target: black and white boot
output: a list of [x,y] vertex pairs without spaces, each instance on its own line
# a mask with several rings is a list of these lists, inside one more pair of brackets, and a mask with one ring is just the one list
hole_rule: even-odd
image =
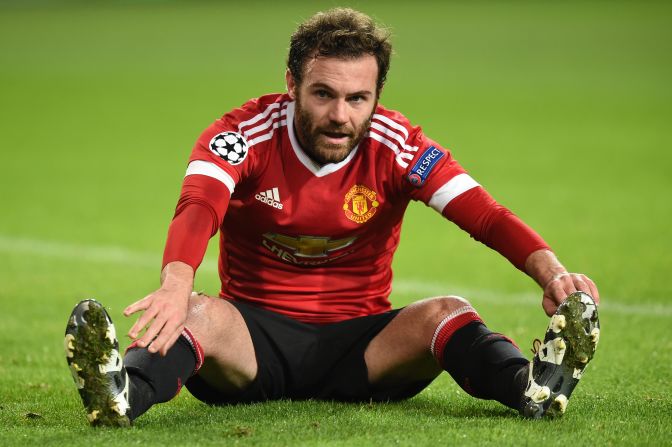
[[65,333],[65,343],[66,358],[72,375],[87,413],[87,419],[92,426],[115,426],[124,427],[131,426],[129,398],[129,379],[124,367],[114,326],[108,314],[99,302],[90,299],[82,301],[75,306],[68,321]]
[[520,411],[523,416],[531,418],[551,417],[560,416],[565,412],[569,397],[581,378],[588,363],[593,357],[600,335],[600,327],[597,308],[592,298],[587,293],[577,292],[568,296],[552,316],[543,341],[535,340],[533,349],[534,357],[530,363],[528,379]]

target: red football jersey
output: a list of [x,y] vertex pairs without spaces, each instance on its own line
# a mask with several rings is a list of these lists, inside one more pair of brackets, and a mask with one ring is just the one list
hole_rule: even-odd
[[[492,200],[452,157],[450,152],[425,136],[419,127],[413,127],[400,113],[377,106],[368,133],[342,162],[320,166],[312,161],[298,144],[294,129],[294,103],[288,95],[274,94],[252,100],[215,121],[199,138],[191,154],[183,190],[184,203],[194,203],[208,208],[213,229],[220,227],[220,245],[219,272],[222,284],[220,296],[254,304],[306,322],[327,323],[389,310],[392,278],[392,257],[398,245],[403,214],[410,200],[419,200],[455,221],[473,235],[501,251],[496,245],[488,242],[493,236],[483,236],[483,227],[496,215],[505,216],[498,220],[504,222],[512,214]],[[529,241],[508,258],[516,264],[530,252],[546,245],[535,234],[527,234]],[[450,212],[447,205],[464,196],[472,198]],[[180,257],[169,255],[164,264]]]

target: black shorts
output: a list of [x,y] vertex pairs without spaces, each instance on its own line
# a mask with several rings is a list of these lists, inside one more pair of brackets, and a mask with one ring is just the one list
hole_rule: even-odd
[[426,380],[415,382],[401,386],[378,388],[369,384],[364,354],[369,342],[397,315],[399,309],[380,314],[356,318],[332,324],[307,324],[273,312],[240,302],[230,301],[242,315],[251,335],[258,366],[257,377],[246,389],[235,394],[224,393],[210,386],[197,374],[186,382],[187,389],[199,400],[212,405],[256,402],[281,399],[317,399],[347,401],[393,401],[407,399],[422,391],[432,380]]

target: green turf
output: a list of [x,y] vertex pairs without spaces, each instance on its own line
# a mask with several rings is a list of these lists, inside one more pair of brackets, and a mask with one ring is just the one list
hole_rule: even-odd
[[[283,89],[283,67],[288,37],[298,21],[335,2],[184,2],[144,1],[63,3],[18,1],[0,3],[0,191],[0,445],[186,445],[191,444],[294,445],[505,445],[670,444],[672,371],[672,307],[670,221],[672,217],[672,7],[665,2],[349,2],[393,27],[396,51],[382,103],[401,110],[434,138],[450,148],[472,175],[546,237],[570,269],[590,273],[603,293],[601,344],[562,420],[530,422],[494,403],[472,399],[443,376],[418,397],[399,404],[352,405],[318,402],[284,402],[209,409],[184,392],[176,400],[151,410],[129,430],[89,429],[63,354],[62,339],[68,314],[77,300],[94,296],[105,303],[122,334],[131,326],[120,310],[156,287],[163,242],[191,145],[202,129],[222,113],[254,96]],[[410,207],[400,249],[395,259],[395,306],[440,293],[459,293],[471,299],[491,327],[509,334],[526,350],[532,338],[542,336],[546,324],[535,285],[494,253],[476,243],[421,205]],[[197,287],[216,293],[213,249],[197,279]]]

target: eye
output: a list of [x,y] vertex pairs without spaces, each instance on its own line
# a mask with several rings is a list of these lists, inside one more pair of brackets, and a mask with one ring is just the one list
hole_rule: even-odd
[[367,99],[362,95],[355,95],[348,98],[348,101],[356,104],[364,102]]
[[318,98],[324,99],[332,97],[331,96],[329,92],[325,90],[317,90],[316,89],[315,94]]

